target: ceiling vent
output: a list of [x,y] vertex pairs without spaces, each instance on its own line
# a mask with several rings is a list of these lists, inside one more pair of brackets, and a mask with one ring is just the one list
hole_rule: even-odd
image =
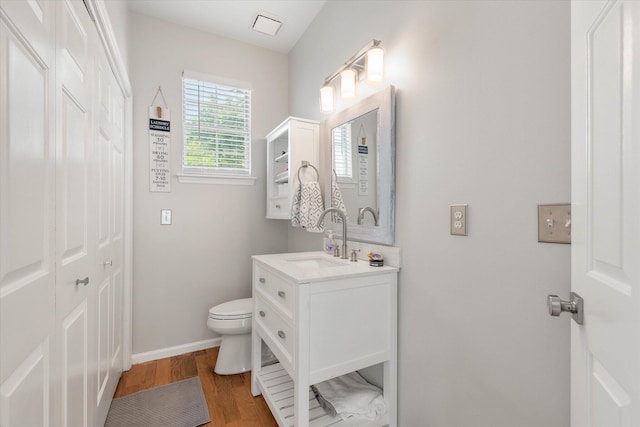
[[282,19],[271,16],[267,16],[265,13],[261,12],[256,15],[253,23],[252,28],[255,31],[272,36],[275,36],[278,32],[282,25]]

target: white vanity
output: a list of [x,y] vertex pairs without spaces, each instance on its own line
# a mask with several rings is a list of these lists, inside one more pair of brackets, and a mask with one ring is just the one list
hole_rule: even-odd
[[[332,257],[323,252],[253,255],[253,271],[252,384],[252,392],[255,397],[262,393],[279,425],[300,427],[315,426],[397,426],[397,267],[370,267],[365,259],[354,262]],[[388,413],[379,420],[371,421],[351,418],[338,422],[320,407],[308,386],[379,363],[384,365],[383,391]],[[261,340],[266,343],[278,359],[279,363],[261,367]]]

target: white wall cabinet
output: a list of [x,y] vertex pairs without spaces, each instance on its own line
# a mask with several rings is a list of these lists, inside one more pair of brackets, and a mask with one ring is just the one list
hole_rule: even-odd
[[0,424],[4,427],[41,426],[98,426],[104,423],[123,365],[123,329],[124,165],[124,96],[111,70],[96,29],[82,0],[63,0],[54,2],[0,1],[0,86],[6,89],[0,92],[0,317]]
[[[397,426],[397,267],[370,267],[367,262],[353,263],[347,260],[335,260],[322,252],[310,253],[261,255],[253,257],[253,298],[254,304],[252,338],[252,394],[263,395],[280,427],[336,426]],[[384,397],[388,410],[386,415],[375,421],[356,419],[341,421],[328,415],[319,405],[309,387],[323,381],[380,363],[384,365]],[[261,341],[268,345],[279,361],[273,365],[261,367]]]
[[[319,122],[293,117],[289,117],[267,135],[267,195],[266,218],[273,219],[290,219],[294,188],[297,184],[297,173],[304,160],[317,168],[319,167]],[[300,171],[300,175],[303,180],[319,180],[316,171],[311,168],[304,168]]]

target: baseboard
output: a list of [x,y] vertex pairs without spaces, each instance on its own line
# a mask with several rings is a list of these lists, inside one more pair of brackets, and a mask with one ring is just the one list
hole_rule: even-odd
[[174,356],[182,354],[220,346],[221,337],[205,340],[180,345],[156,350],[136,354],[132,354],[131,359],[132,364],[139,364],[144,362],[151,361]]

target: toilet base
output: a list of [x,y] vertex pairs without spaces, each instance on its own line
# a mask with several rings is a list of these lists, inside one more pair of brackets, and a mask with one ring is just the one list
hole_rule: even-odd
[[214,372],[219,375],[229,375],[243,373],[251,370],[251,333],[246,334],[230,335],[223,335],[221,341]]

